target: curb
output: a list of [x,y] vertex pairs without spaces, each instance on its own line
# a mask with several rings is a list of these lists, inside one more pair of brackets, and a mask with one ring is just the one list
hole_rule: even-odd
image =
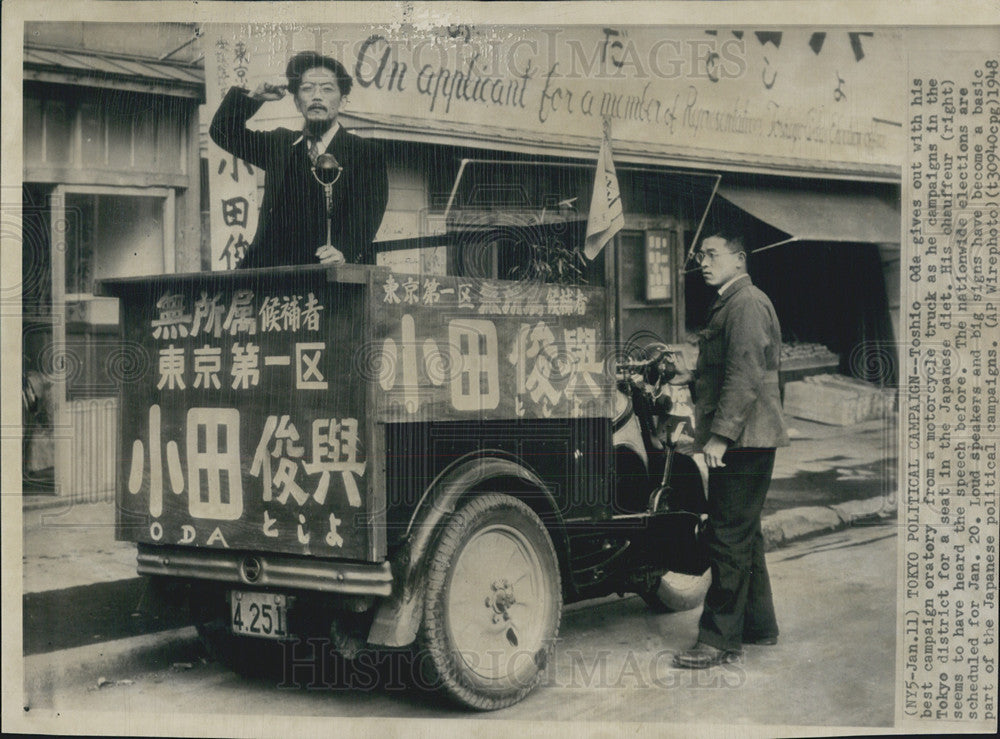
[[96,683],[103,677],[110,686],[123,673],[140,669],[144,671],[152,665],[161,670],[169,669],[180,659],[198,662],[204,655],[194,626],[31,656],[24,658],[25,696],[29,703],[32,695],[40,697],[51,694],[55,686],[67,680]]
[[761,524],[766,551],[770,551],[807,537],[835,531],[857,524],[884,520],[896,516],[896,502],[891,496],[882,496],[850,501],[835,505],[798,507],[777,511],[763,518]]
[[97,646],[136,637],[171,631],[192,624],[187,610],[152,587],[149,578],[133,576],[77,586],[26,593],[22,596],[23,654],[28,657],[38,654],[66,651],[87,646]]
[[22,497],[22,511],[37,511],[58,508],[72,508],[77,506],[104,503],[115,503],[114,492],[106,492],[90,498],[75,497],[71,495],[34,495]]

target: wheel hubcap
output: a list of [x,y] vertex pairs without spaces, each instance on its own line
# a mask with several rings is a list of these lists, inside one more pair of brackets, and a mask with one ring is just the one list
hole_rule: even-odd
[[505,579],[501,579],[492,583],[490,587],[493,593],[485,598],[485,606],[493,612],[493,622],[498,624],[501,619],[509,620],[508,608],[516,603],[516,599],[514,595],[512,585]]
[[472,671],[484,678],[495,679],[509,675],[534,660],[536,652],[543,647],[544,632],[551,615],[545,574],[533,546],[519,530],[504,525],[495,525],[477,531],[459,553],[454,564],[447,603],[447,619],[452,643],[459,656]]

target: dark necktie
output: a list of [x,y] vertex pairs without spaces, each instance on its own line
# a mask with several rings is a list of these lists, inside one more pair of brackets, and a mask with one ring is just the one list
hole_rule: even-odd
[[307,149],[308,155],[312,164],[314,165],[320,153],[319,146],[319,141],[316,137],[308,136],[307,139]]

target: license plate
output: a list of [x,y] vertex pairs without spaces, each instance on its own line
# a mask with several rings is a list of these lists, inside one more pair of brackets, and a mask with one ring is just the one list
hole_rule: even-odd
[[231,625],[233,633],[264,638],[279,639],[287,637],[287,603],[286,596],[282,595],[244,591],[231,591]]

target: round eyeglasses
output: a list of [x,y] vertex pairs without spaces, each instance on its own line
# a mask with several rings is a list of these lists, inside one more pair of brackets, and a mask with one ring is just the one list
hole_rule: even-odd
[[700,250],[693,253],[693,260],[700,266],[706,262],[716,262],[721,255],[726,254],[734,256],[742,252],[727,252],[729,251],[719,252],[714,250],[702,251]]

